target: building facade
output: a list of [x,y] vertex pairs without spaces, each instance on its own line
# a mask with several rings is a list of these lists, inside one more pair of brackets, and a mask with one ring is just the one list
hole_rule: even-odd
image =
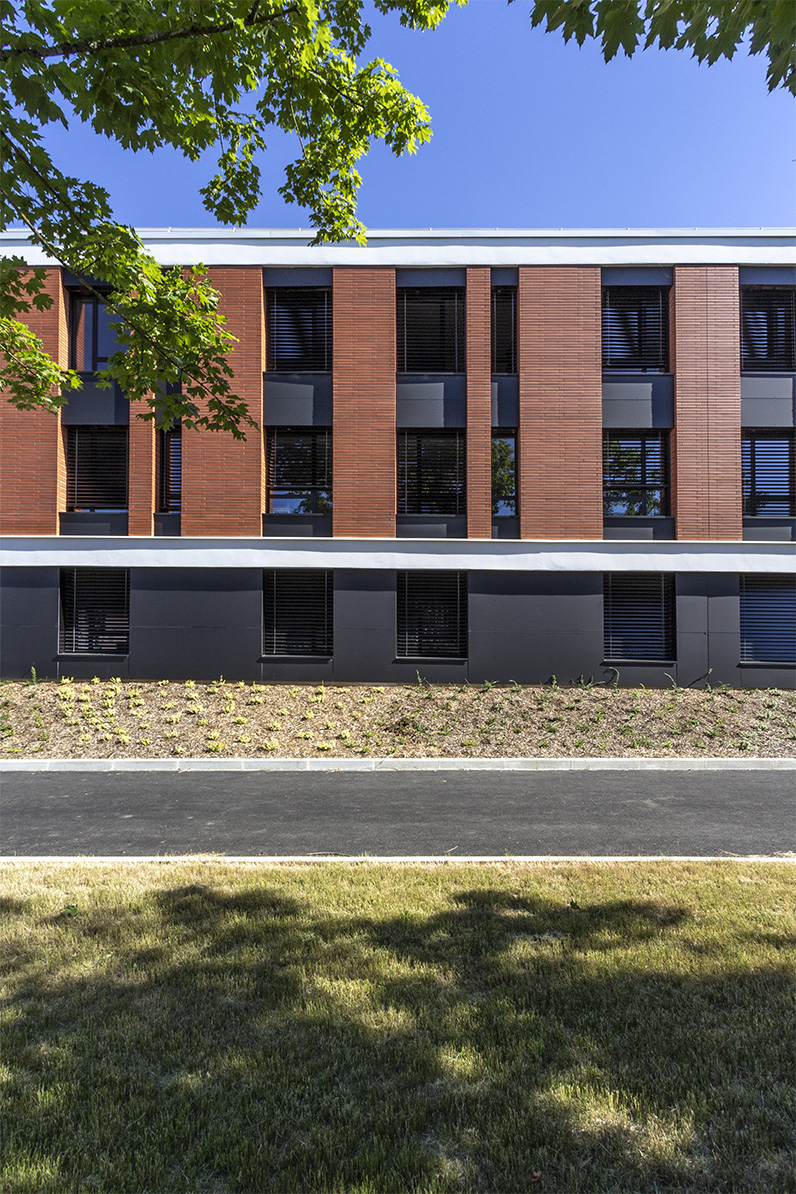
[[206,264],[237,345],[231,357],[235,388],[261,426],[242,443],[225,434],[176,429],[164,434],[138,419],[121,393],[96,387],[96,374],[113,348],[103,302],[12,232],[0,237],[0,249],[47,267],[52,309],[31,316],[31,324],[60,362],[79,370],[83,383],[57,417],[0,404],[1,674],[50,676],[289,681],[548,681],[793,687],[796,682],[796,238],[788,230],[372,232],[367,246],[309,246],[306,231],[171,231],[140,234],[161,264]]

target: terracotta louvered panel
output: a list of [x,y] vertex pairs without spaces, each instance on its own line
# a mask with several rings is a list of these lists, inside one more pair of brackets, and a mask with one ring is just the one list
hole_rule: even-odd
[[156,485],[155,469],[156,465],[155,438],[154,424],[150,421],[142,421],[137,415],[140,405],[131,405],[130,412],[128,473],[128,535],[151,536],[153,531]]
[[467,268],[466,314],[467,424],[467,533],[469,538],[491,538],[491,272],[489,268]]

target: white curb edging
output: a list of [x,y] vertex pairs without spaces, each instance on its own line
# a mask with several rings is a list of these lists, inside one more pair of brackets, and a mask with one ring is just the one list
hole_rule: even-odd
[[253,771],[274,772],[310,771],[330,772],[439,771],[678,771],[787,771],[796,770],[796,758],[744,758],[722,757],[690,758],[669,757],[559,758],[394,758],[390,757],[345,759],[308,758],[220,759],[195,758],[175,759],[80,759],[0,760],[0,773],[29,772],[181,772],[194,771],[217,772]]
[[106,856],[76,855],[0,856],[0,866],[11,864],[56,864],[72,866],[83,864],[166,864],[243,864],[262,865],[373,864],[425,865],[448,864],[502,864],[506,863],[535,864],[584,863],[607,864],[645,862],[680,862],[787,863],[796,866],[796,855],[638,855],[507,855],[489,856],[467,855],[338,855],[330,854],[290,855],[199,855],[124,855]]

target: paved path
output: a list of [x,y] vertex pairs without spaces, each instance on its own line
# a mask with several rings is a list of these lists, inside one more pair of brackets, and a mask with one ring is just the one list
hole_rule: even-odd
[[312,854],[435,855],[774,854],[796,850],[796,798],[793,772],[615,772],[591,773],[244,773],[24,773],[2,775],[2,854],[7,855],[141,855],[207,852],[263,856]]

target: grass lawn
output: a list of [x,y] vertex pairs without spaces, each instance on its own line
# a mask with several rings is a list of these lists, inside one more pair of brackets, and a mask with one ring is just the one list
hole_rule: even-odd
[[795,1191],[796,1027],[794,1012],[794,868],[786,862],[389,866],[368,864],[279,867],[192,860],[127,866],[6,863],[2,868],[5,976],[2,1062],[5,1114],[1,1190],[54,1192],[414,1191],[761,1191]]

